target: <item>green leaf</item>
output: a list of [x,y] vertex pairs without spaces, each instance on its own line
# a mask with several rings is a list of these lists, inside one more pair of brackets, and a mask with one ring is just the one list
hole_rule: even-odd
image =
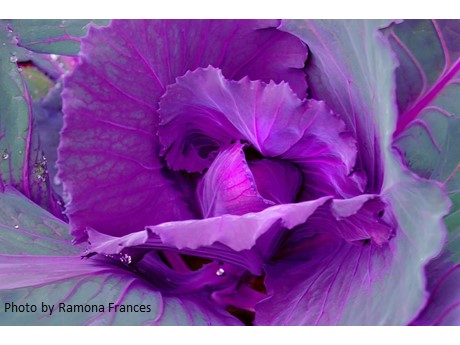
[[[171,325],[205,325],[209,324],[228,325],[240,324],[240,322],[225,312],[211,306],[207,296],[196,294],[185,295],[178,297],[167,297],[156,291],[145,281],[125,267],[104,257],[99,257],[82,260],[79,255],[84,248],[72,246],[68,234],[68,225],[57,219],[8,185],[0,196],[0,325],[141,325],[148,324]],[[109,310],[109,303],[138,306],[136,310],[129,312]],[[17,306],[34,305],[38,308],[36,312],[13,308],[13,303]],[[55,306],[53,314],[41,310],[42,303]],[[59,310],[59,303],[64,303],[67,307],[63,310]],[[85,305],[96,306],[86,310],[72,308],[84,308]],[[144,304],[143,311],[138,308]]]
[[[332,317],[334,323],[348,325],[407,324],[425,302],[424,265],[441,250],[443,237],[442,218],[448,211],[449,200],[436,183],[419,179],[405,169],[392,148],[392,137],[397,119],[397,110],[394,101],[395,86],[394,73],[397,64],[388,43],[377,30],[388,23],[382,21],[362,20],[347,21],[343,20],[327,21],[284,21],[281,28],[300,37],[309,47],[311,59],[307,70],[312,96],[324,100],[334,111],[342,116],[357,137],[363,166],[369,177],[374,179],[367,188],[379,188],[382,198],[390,204],[398,226],[395,237],[391,240],[388,248],[383,248],[379,254],[374,253],[369,263],[358,263],[355,272],[364,272],[351,277],[349,286],[357,286],[351,290],[338,315]],[[383,180],[380,191],[378,179],[380,174]]]
[[53,82],[43,73],[39,70],[33,66],[23,66],[22,71],[23,75],[29,89],[32,100],[35,101],[39,100],[45,97],[50,89],[53,85]]
[[23,47],[38,53],[43,53],[63,55],[77,55],[80,48],[80,38],[86,35],[89,25],[107,25],[110,20],[45,20],[40,19],[36,20],[11,20],[10,26],[17,35],[18,42],[19,46]]
[[427,304],[413,324],[420,325],[440,324],[444,325],[457,324],[460,320],[460,298],[458,282],[460,278],[458,266],[460,261],[460,104],[458,100],[460,96],[460,20],[408,20],[384,30],[400,63],[396,70],[397,86],[397,99],[399,114],[394,145],[410,169],[422,177],[439,181],[445,185],[453,205],[450,213],[445,219],[448,232],[443,250],[439,256],[426,266],[427,286],[430,296]]
[[0,88],[2,91],[0,94],[0,129],[1,175],[3,183],[9,183],[14,184],[19,187],[24,176],[23,166],[28,164],[25,160],[28,138],[32,134],[29,132],[31,117],[31,110],[30,105],[27,100],[25,81],[19,72],[16,62],[17,58],[15,50],[16,46],[11,42],[13,38],[12,33],[8,31],[4,24],[0,29]]
[[398,124],[395,134],[395,146],[400,152],[409,168],[424,178],[437,180],[445,184],[450,194],[460,192],[460,104],[458,100],[460,96],[460,20],[409,20],[399,24],[393,25],[384,30],[401,65],[396,69],[397,85],[397,95],[399,114]]
[[449,253],[449,261],[456,264],[460,264],[460,193],[456,193],[451,195],[452,207],[449,215],[445,218],[445,222],[448,230],[447,243],[444,249],[445,252]]
[[19,255],[78,255],[85,249],[81,247],[75,247],[71,245],[71,238],[69,234],[68,224],[56,218],[32,202],[12,187],[6,186],[4,192],[0,194],[0,254]]
[[427,280],[427,286],[430,297],[427,301],[427,303],[416,318],[412,321],[411,325],[460,325],[460,193],[450,194],[452,205],[450,213],[445,219],[448,231],[445,246],[441,254],[429,263],[426,268]]
[[57,215],[61,216],[61,210],[51,189],[48,176],[47,161],[41,149],[37,128],[34,123],[32,100],[30,96],[26,79],[17,63],[19,55],[25,55],[24,50],[16,46],[14,36],[5,21],[0,21],[0,87],[1,91],[0,96],[0,179],[1,185],[10,185],[16,188],[33,201]]
[[460,20],[409,20],[400,24],[391,26],[384,30],[401,65],[396,69],[397,87],[397,96],[399,116],[394,145],[410,169],[422,177],[439,181],[445,185],[453,205],[449,215],[445,219],[448,232],[443,252],[427,266],[428,290],[431,295],[428,303],[413,323],[422,325],[441,324],[458,324],[460,310],[454,307],[460,300],[458,281],[459,271],[454,267],[460,263],[460,106],[458,100],[460,96]]
[[[154,291],[138,278],[125,274],[121,271],[116,273],[103,273],[91,276],[79,277],[39,287],[17,289],[0,292],[0,325],[68,325],[196,325],[221,324],[215,320],[206,318],[203,312],[193,302],[170,298],[164,300],[159,292]],[[29,304],[37,306],[37,312],[16,312],[6,309],[7,303],[13,303],[17,306]],[[110,303],[131,306],[143,307],[142,311],[120,312],[113,309],[109,311]],[[42,312],[42,304],[53,305],[53,313]],[[83,311],[86,305],[90,312]]]

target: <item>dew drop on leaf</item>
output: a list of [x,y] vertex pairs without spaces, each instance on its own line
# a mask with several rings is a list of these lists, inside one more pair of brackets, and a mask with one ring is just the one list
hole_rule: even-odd
[[122,254],[120,257],[120,261],[125,264],[131,264],[132,260],[131,256],[127,254]]
[[48,171],[47,168],[46,158],[43,156],[41,161],[37,163],[34,164],[34,170],[35,178],[40,181],[43,182],[47,181],[46,180]]

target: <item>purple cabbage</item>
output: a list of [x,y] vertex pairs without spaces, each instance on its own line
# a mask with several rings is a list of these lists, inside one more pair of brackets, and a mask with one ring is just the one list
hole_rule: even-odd
[[[215,20],[115,20],[105,27],[91,26],[81,41],[77,65],[63,77],[62,108],[64,125],[60,135],[57,166],[68,223],[49,214],[33,195],[16,182],[13,168],[2,165],[0,227],[0,299],[5,302],[55,305],[55,314],[6,313],[1,324],[242,325],[364,325],[459,324],[456,229],[443,250],[445,235],[443,218],[448,212],[450,201],[442,184],[412,174],[394,148],[393,133],[405,133],[408,115],[398,115],[416,101],[400,78],[406,65],[393,46],[391,30],[416,36],[409,24],[408,28],[387,21]],[[19,45],[36,53],[74,54],[79,37],[66,45],[67,33],[62,36],[62,26],[50,36],[33,40],[36,24],[11,22]],[[11,116],[1,113],[0,144],[10,145]],[[76,312],[57,312],[59,304],[105,306],[101,309]],[[110,309],[109,304],[146,306],[146,312],[121,312]],[[9,61],[0,60],[2,69],[9,69]],[[28,105],[27,90],[19,90]],[[21,163],[12,167],[28,172]],[[413,149],[401,144],[397,151]],[[30,133],[33,113],[28,114]],[[72,22],[79,29],[84,23]],[[448,27],[459,27],[458,21]]]

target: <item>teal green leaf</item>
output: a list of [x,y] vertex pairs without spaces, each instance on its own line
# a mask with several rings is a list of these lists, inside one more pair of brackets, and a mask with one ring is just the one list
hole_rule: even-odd
[[[0,256],[0,267],[6,266],[10,269],[21,269],[36,277],[47,276],[47,282],[29,287],[19,287],[7,289],[0,282],[0,325],[124,325],[240,325],[239,321],[222,311],[217,310],[206,301],[206,297],[190,295],[178,297],[166,297],[154,290],[140,278],[131,273],[120,268],[95,266],[78,258],[64,257],[57,261],[54,257],[32,257],[37,265],[14,262],[13,257]],[[37,312],[22,312],[12,309],[12,302],[17,306],[29,304],[37,306]],[[110,303],[124,306],[128,308],[136,305],[138,309],[127,311],[110,309]],[[53,305],[53,313],[42,312],[42,304]],[[2,270],[0,277],[2,281],[17,278],[9,272],[8,278]],[[42,269],[50,271],[45,274]],[[56,277],[48,278],[55,273]],[[11,308],[7,310],[7,302]]]
[[4,24],[0,29],[0,84],[2,92],[0,94],[0,129],[1,175],[3,183],[11,183],[19,186],[23,176],[24,155],[26,150],[29,133],[29,128],[31,117],[31,110],[27,101],[26,88],[25,81],[18,70],[15,46],[12,42],[13,36],[7,29]]
[[443,183],[449,194],[452,204],[451,213],[444,219],[448,232],[443,252],[426,267],[427,287],[431,295],[425,307],[412,323],[416,325],[443,325],[460,324],[460,160],[460,104],[458,100],[460,96],[460,20],[408,20],[384,30],[399,61],[400,66],[396,69],[397,87],[397,97],[399,116],[394,145],[409,168],[423,178],[436,180]]
[[34,66],[23,66],[22,69],[22,73],[29,89],[31,97],[33,101],[37,101],[45,97],[50,89],[53,85],[53,82],[42,72]]
[[444,250],[450,253],[450,259],[453,263],[458,264],[460,263],[460,193],[456,193],[451,196],[452,204],[452,208],[450,213],[445,219],[446,224],[448,231],[447,244]]
[[67,224],[53,216],[45,210],[34,203],[16,190],[6,185],[4,193],[0,193],[0,254],[17,255],[79,255],[85,248],[72,246]]
[[430,295],[425,306],[418,316],[412,321],[411,325],[460,325],[460,193],[450,194],[452,202],[452,208],[450,214],[444,219],[448,230],[445,247],[440,255],[430,262],[426,268],[428,288]]
[[[306,68],[312,95],[316,98],[324,100],[337,113],[341,115],[357,137],[363,166],[368,175],[371,171],[375,179],[367,187],[380,189],[381,196],[391,205],[398,227],[389,247],[381,249],[381,253],[372,255],[370,261],[357,260],[355,271],[346,281],[331,281],[330,291],[344,283],[348,290],[347,298],[338,302],[341,307],[337,312],[333,312],[338,305],[331,302],[333,296],[326,295],[319,314],[311,318],[312,322],[347,325],[406,325],[422,307],[426,299],[424,267],[442,248],[444,232],[442,218],[448,212],[449,200],[438,184],[420,179],[407,171],[392,148],[392,137],[397,121],[397,107],[394,101],[395,87],[394,73],[397,63],[388,43],[378,30],[389,23],[382,21],[343,21],[300,21],[284,21],[281,29],[296,35],[306,43],[310,50],[310,65]],[[287,305],[294,311],[289,314],[306,312]]]
[[401,65],[396,69],[397,87],[397,96],[399,115],[394,144],[411,170],[424,178],[437,180],[445,184],[450,194],[460,192],[460,104],[458,100],[460,96],[460,20],[409,20],[402,23],[393,25],[384,30]]
[[37,53],[44,53],[62,55],[77,55],[80,48],[80,41],[81,37],[85,36],[89,25],[108,25],[109,20],[46,20],[39,19],[35,20],[11,20],[10,25],[17,36],[19,46],[23,47]]
[[[344,120],[347,125],[347,130],[353,133],[358,145],[358,171],[363,170],[367,178],[367,193],[379,193],[383,182],[383,163],[382,144],[380,140],[380,133],[382,129],[378,120],[380,116],[390,117],[393,111],[391,100],[379,94],[378,78],[382,78],[382,87],[390,85],[394,82],[391,75],[386,73],[392,69],[388,65],[393,63],[386,52],[384,59],[381,53],[383,48],[375,48],[380,39],[374,29],[385,25],[388,21],[378,20],[353,20],[345,21],[339,20],[333,21],[311,20],[299,25],[291,21],[283,21],[281,29],[295,34],[306,42],[310,51],[306,69],[310,95],[314,99],[324,100],[330,108]],[[390,109],[382,109],[382,115],[376,111],[380,107],[385,107]]]
[[[68,233],[68,225],[53,216],[26,198],[12,187],[6,186],[4,192],[0,193],[0,325],[192,325],[233,325],[241,323],[222,309],[217,309],[211,306],[208,296],[198,294],[176,297],[163,296],[139,276],[129,271],[126,267],[104,257],[81,259],[79,255],[84,249],[79,246],[72,246]],[[109,303],[134,306],[144,305],[143,312],[138,309],[130,312],[109,310]],[[37,306],[37,312],[28,312],[13,308],[13,302],[16,306],[29,304]],[[41,303],[54,306],[54,313],[42,312]],[[59,311],[59,303],[63,303],[67,306]],[[86,310],[82,309],[85,305],[96,306]]]
[[30,96],[26,79],[17,63],[19,54],[23,54],[23,50],[16,45],[13,33],[9,28],[5,21],[0,21],[0,87],[1,91],[0,96],[0,184],[13,186],[29,198],[41,206],[49,210],[57,216],[61,216],[61,209],[51,189],[48,174],[47,161],[40,147],[39,135],[33,119],[33,111],[32,100]]

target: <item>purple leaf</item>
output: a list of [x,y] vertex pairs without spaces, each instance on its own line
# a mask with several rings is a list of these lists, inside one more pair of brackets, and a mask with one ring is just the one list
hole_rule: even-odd
[[[226,261],[245,268],[256,274],[261,274],[261,261],[273,255],[272,241],[279,238],[286,230],[302,224],[314,213],[317,208],[325,203],[331,197],[325,197],[310,201],[294,204],[275,205],[257,213],[248,213],[240,216],[227,214],[222,216],[197,220],[190,220],[164,223],[154,226],[149,226],[146,230],[130,234],[120,238],[108,236],[89,230],[89,240],[91,244],[89,251],[104,254],[120,254],[125,248],[136,247],[145,249],[170,250],[189,255],[194,255],[212,259]],[[252,253],[247,251],[256,246],[258,248]]]
[[[330,231],[334,232],[348,242],[352,243],[358,241],[371,241],[378,246],[386,244],[391,238],[395,236],[395,230],[396,224],[393,216],[387,208],[388,205],[375,195],[362,195],[352,199],[342,200],[336,200],[331,208],[331,212],[335,219],[334,222],[329,223]],[[324,223],[328,223],[325,219]]]
[[108,265],[99,265],[92,260],[86,261],[77,256],[54,256],[24,255],[2,255],[0,257],[0,266],[1,270],[0,279],[0,290],[7,290],[51,284],[56,282],[69,280],[78,277],[89,275],[96,275],[115,270]]
[[[441,325],[446,326],[453,325],[457,326],[460,325],[460,263],[454,266],[443,270],[444,275],[433,280],[432,285],[435,281],[436,283],[430,291],[430,296],[424,309],[411,324],[412,325],[424,326],[429,325]],[[433,278],[433,274],[429,271],[431,267],[428,267],[428,278]]]
[[302,175],[299,169],[294,165],[284,160],[270,159],[256,159],[248,162],[249,167],[253,175],[259,193],[266,199],[272,201],[276,204],[290,203],[295,202],[303,181]]
[[[386,208],[382,216],[382,200],[359,197],[358,198],[336,202],[332,208],[321,207],[310,217],[304,225],[293,230],[291,236],[280,249],[275,261],[266,266],[266,283],[268,298],[256,305],[256,323],[262,325],[369,325],[403,324],[407,323],[420,306],[420,300],[413,287],[414,282],[420,286],[418,290],[423,290],[422,267],[420,261],[426,262],[433,248],[424,241],[433,237],[433,234],[410,233],[407,221],[411,222],[411,228],[420,230],[424,226],[430,229],[438,224],[439,220],[431,214],[445,212],[444,206],[431,211],[430,216],[423,219],[401,218],[400,211],[396,212],[396,217],[402,225],[398,227],[394,238],[393,228],[396,224],[391,208]],[[394,189],[387,192],[393,202],[393,210],[399,209],[408,199],[396,202],[394,194],[398,192]],[[419,187],[414,184],[404,186],[407,193],[420,193]],[[418,207],[434,207],[428,200]],[[421,191],[434,192],[432,186],[425,186]],[[426,219],[431,219],[428,225]]]
[[[108,234],[121,235],[141,229],[145,226],[175,220],[195,218],[188,202],[193,203],[193,197],[182,190],[186,185],[178,175],[164,172],[163,163],[159,158],[159,145],[156,136],[157,104],[167,85],[190,69],[215,65],[222,68],[225,74],[232,78],[240,78],[244,75],[263,80],[287,80],[300,94],[304,94],[306,86],[302,69],[306,56],[306,46],[292,36],[276,30],[279,21],[187,21],[177,20],[141,21],[112,21],[108,27],[99,29],[90,28],[87,38],[82,39],[81,62],[65,80],[63,96],[64,108],[64,124],[58,156],[59,176],[63,183],[68,200],[67,210],[73,234],[78,241],[84,239],[86,226]],[[281,55],[279,50],[272,47],[284,46]]]
[[[328,203],[329,197],[296,204],[288,204],[273,206],[256,213],[249,213],[241,216],[227,215],[200,220],[165,223],[160,225],[148,227],[146,231],[129,234],[121,238],[112,237],[92,231],[88,232],[91,245],[87,253],[96,253],[108,255],[122,253],[133,248],[155,250],[164,250],[189,255],[194,255],[225,262],[247,269],[255,274],[260,275],[262,261],[268,259],[273,255],[277,240],[284,235],[287,230],[300,226],[311,217],[321,221],[324,217],[330,215],[330,221],[323,222],[328,231],[351,243],[359,241],[370,241],[379,245],[385,244],[393,235],[394,223],[381,220],[380,212],[385,212],[386,205],[373,195],[367,195],[348,200],[332,200]],[[387,218],[393,221],[388,214]],[[355,215],[359,212],[359,217]]]
[[411,323],[413,325],[460,325],[460,221],[460,193],[451,194],[453,205],[449,215],[445,219],[448,232],[444,247],[442,253],[431,261],[425,269],[427,280],[427,289],[430,295],[423,310],[419,314]]
[[300,200],[308,200],[327,195],[343,197],[358,195],[362,190],[362,176],[352,174],[356,153],[355,142],[345,130],[344,123],[330,112],[324,103],[312,100],[302,101],[296,97],[286,83],[277,84],[243,79],[237,82],[226,80],[218,69],[208,68],[195,70],[177,79],[177,83],[170,86],[160,102],[160,141],[164,147],[163,152],[170,167],[174,169],[185,169],[190,172],[202,171],[210,165],[218,149],[226,146],[236,140],[244,140],[248,142],[265,157],[277,157],[297,164],[303,174],[303,193]]
[[220,152],[197,186],[198,200],[199,200],[204,218],[209,218],[226,214],[241,215],[252,212],[258,212],[276,203],[265,199],[259,194],[252,174],[245,159],[242,144],[236,144]]

